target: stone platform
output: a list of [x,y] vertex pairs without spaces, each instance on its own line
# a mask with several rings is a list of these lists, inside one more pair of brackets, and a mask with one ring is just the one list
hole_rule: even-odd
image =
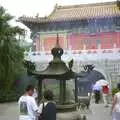
[[55,120],[86,120],[85,117],[86,116],[81,116],[80,113],[80,111],[76,111],[72,112],[68,112],[62,113],[57,113],[57,119]]

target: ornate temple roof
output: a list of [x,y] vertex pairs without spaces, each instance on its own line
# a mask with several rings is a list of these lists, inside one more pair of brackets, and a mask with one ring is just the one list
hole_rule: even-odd
[[19,18],[20,21],[23,22],[40,23],[49,22],[66,21],[80,20],[84,19],[99,18],[111,17],[116,16],[120,16],[120,11],[118,5],[117,7],[117,2],[105,2],[103,3],[86,4],[77,5],[61,6],[57,6],[56,4],[55,8],[51,14],[47,17],[28,17],[24,16]]

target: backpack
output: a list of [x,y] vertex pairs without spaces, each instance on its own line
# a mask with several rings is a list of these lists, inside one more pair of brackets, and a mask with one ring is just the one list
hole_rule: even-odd
[[56,104],[52,102],[48,102],[48,104],[44,107],[43,112],[43,120],[56,120]]

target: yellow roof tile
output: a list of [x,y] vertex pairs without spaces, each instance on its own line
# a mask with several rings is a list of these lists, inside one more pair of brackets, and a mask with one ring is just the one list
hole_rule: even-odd
[[120,11],[118,7],[117,6],[117,2],[106,2],[104,3],[88,4],[83,5],[79,5],[65,6],[59,6],[55,7],[54,11],[47,17],[42,18],[36,17],[38,18],[26,17],[22,17],[21,16],[20,21],[33,22],[41,23],[44,22],[63,21],[69,21],[77,19],[78,20],[84,19],[97,18],[104,17],[102,18],[107,17],[109,17],[120,16]]

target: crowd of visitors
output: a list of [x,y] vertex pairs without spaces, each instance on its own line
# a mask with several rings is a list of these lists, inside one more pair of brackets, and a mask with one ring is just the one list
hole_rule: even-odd
[[[34,85],[28,85],[25,90],[25,93],[20,97],[18,102],[19,106],[20,113],[19,118],[19,120],[56,120],[56,105],[54,101],[53,100],[53,96],[54,96],[52,91],[50,90],[46,90],[44,91],[42,100],[40,104],[38,106],[38,88],[33,86]],[[102,85],[102,86],[98,84],[94,84],[93,87],[93,91],[96,105],[97,104],[99,104],[102,99],[103,102],[105,107],[109,107],[109,92],[110,92],[109,88],[109,84]],[[113,97],[112,108],[111,113],[112,111],[112,120],[120,120],[120,84],[117,85],[119,86],[117,86],[119,90]]]
[[56,120],[56,106],[54,101],[53,103],[53,94],[51,90],[48,90],[44,91],[44,93],[41,104],[39,105],[38,106],[36,100],[38,99],[37,94],[37,89],[32,85],[28,85],[25,90],[25,93],[20,97],[18,102],[19,106],[20,113],[19,118],[19,120]]
[[[102,100],[104,104],[105,107],[108,107],[109,101],[110,100],[109,97],[109,92],[110,92],[109,88],[109,84],[104,85],[100,86],[99,84],[94,84],[93,87],[93,89],[95,101],[96,104],[100,104],[98,103]],[[112,98],[113,98],[112,103],[112,108],[111,112],[112,116],[112,120],[120,120],[120,82],[117,86],[118,92],[113,95]]]

